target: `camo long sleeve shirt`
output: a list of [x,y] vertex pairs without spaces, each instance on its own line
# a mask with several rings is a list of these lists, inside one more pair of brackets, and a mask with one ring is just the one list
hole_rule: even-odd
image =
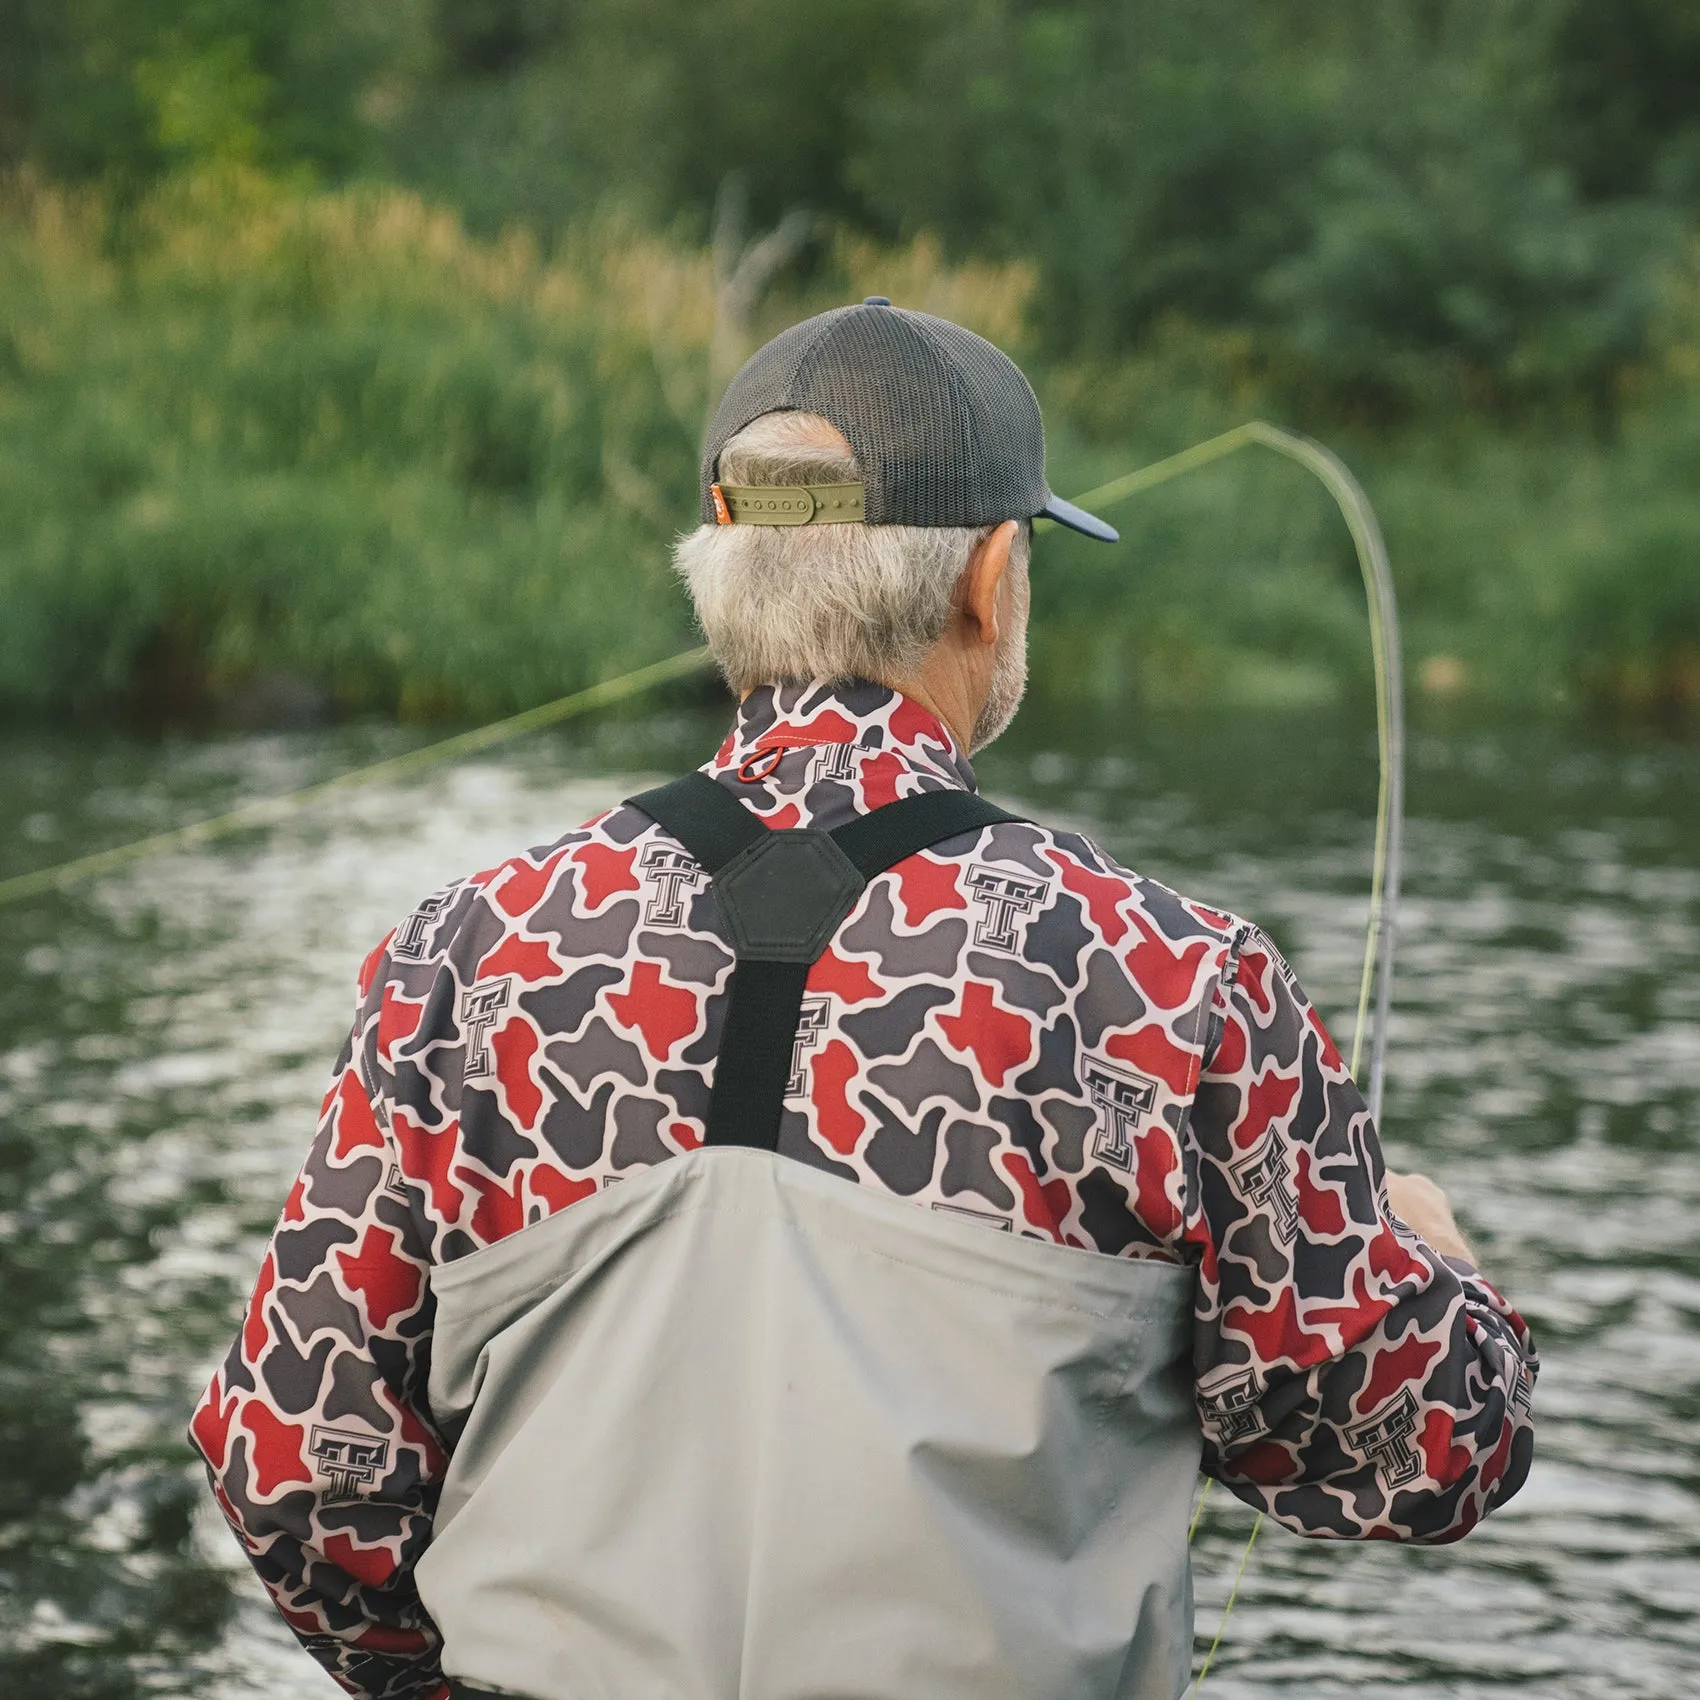
[[[1534,1349],[1518,1314],[1467,1264],[1439,1256],[1388,1210],[1377,1132],[1335,1046],[1283,960],[1258,929],[1116,866],[1084,835],[999,823],[956,852],[925,851],[872,882],[809,979],[779,1149],[845,1178],[1005,1232],[1197,1268],[1194,1361],[1206,1470],[1291,1530],[1315,1537],[1440,1542],[1456,1539],[1520,1487],[1530,1460]],[[191,1424],[220,1503],[281,1613],[349,1693],[398,1700],[444,1693],[435,1631],[412,1586],[449,1456],[428,1404],[432,1266],[468,1255],[701,1142],[732,957],[702,871],[645,815],[626,807],[425,898],[363,965],[357,1015],[235,1341]],[[900,796],[974,783],[969,766],[937,719],[888,689],[857,684],[757,690],[707,770],[773,826],[833,826]]]

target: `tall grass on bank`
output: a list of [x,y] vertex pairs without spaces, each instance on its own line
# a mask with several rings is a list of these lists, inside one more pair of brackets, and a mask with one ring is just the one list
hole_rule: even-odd
[[292,194],[255,179],[227,177],[177,185],[153,198],[117,236],[98,202],[42,191],[14,198],[0,233],[0,594],[0,703],[16,711],[106,713],[131,705],[192,713],[279,673],[309,684],[339,710],[386,709],[412,717],[502,713],[639,663],[687,640],[689,623],[669,580],[665,550],[690,487],[703,397],[690,356],[708,330],[679,309],[697,298],[695,260],[634,240],[543,263],[529,243],[471,244],[453,218],[400,193]]
[[[690,642],[689,614],[666,566],[671,536],[695,521],[695,452],[708,406],[716,305],[714,262],[704,251],[613,222],[574,232],[549,256],[522,235],[475,242],[452,215],[390,188],[313,192],[228,170],[170,182],[122,216],[96,198],[15,182],[0,200],[0,713],[23,717],[386,712],[413,719],[494,716],[579,687]],[[948,266],[926,240],[896,251],[840,240],[802,287],[776,291],[742,333],[752,342],[806,311],[874,291],[963,321],[1028,359],[1047,409],[1054,486],[1075,491],[1261,412],[1319,434],[1348,456],[1375,501],[1389,536],[1415,679],[1432,692],[1549,705],[1568,701],[1681,719],[1700,705],[1700,287],[1676,290],[1660,355],[1618,441],[1604,444],[1577,426],[1494,428],[1459,413],[1386,437],[1357,432],[1278,389],[1249,337],[1175,325],[1123,362],[1033,363],[1022,342],[1033,282],[1024,266]],[[1360,591],[1348,541],[1327,497],[1296,468],[1247,453],[1116,510],[1125,542],[1112,550],[1053,532],[1041,542],[1035,590],[1035,692],[1059,706],[1317,703],[1357,689],[1368,676]]]
[[[1250,336],[1174,325],[1137,356],[1110,367],[1065,364],[1051,376],[1052,413],[1066,420],[1071,450],[1104,477],[1259,415],[1318,436],[1344,456],[1368,491],[1386,535],[1399,594],[1408,680],[1420,699],[1465,699],[1498,709],[1700,728],[1700,249],[1686,278],[1672,280],[1661,334],[1647,362],[1623,376],[1620,417],[1611,430],[1574,417],[1529,415],[1512,423],[1453,407],[1395,431],[1373,431],[1269,370]],[[1338,516],[1302,472],[1247,451],[1116,510],[1127,543],[1117,559],[1071,542],[1066,613],[1053,636],[1082,660],[1080,676],[1102,679],[1116,654],[1132,658],[1141,697],[1163,696],[1178,667],[1182,699],[1228,703],[1323,695],[1366,682],[1368,657],[1357,571]]]
[[[392,188],[310,193],[237,169],[171,181],[122,217],[97,197],[14,181],[0,209],[0,713],[190,717],[306,703],[331,712],[387,711],[417,720],[502,714],[627,669],[692,641],[688,610],[666,564],[671,537],[696,521],[696,454],[706,412],[717,293],[710,255],[607,222],[575,235],[548,258],[522,233],[491,243],[468,239],[455,216]],[[942,267],[935,244],[882,253],[845,242],[841,270],[872,269],[907,298],[1008,340],[1018,332],[1026,282],[1019,268]]]

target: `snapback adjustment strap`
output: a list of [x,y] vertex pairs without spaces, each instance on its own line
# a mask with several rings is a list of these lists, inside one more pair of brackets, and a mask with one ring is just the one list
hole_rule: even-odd
[[865,518],[865,494],[862,482],[833,484],[766,486],[737,486],[718,483],[710,484],[710,496],[718,524],[747,524],[787,526],[860,522]]

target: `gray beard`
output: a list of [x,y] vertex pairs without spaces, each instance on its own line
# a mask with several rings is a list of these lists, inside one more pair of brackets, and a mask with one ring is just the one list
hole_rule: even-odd
[[1024,694],[1027,678],[1026,622],[1024,612],[1018,629],[1011,628],[997,649],[987,699],[975,721],[970,740],[969,755],[976,755],[1001,735],[1014,718]]

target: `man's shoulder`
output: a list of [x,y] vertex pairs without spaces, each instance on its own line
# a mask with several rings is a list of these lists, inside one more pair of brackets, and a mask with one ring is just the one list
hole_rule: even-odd
[[[372,952],[361,971],[362,992],[369,992],[381,963],[389,976],[413,979],[451,964],[464,984],[502,967],[491,959],[515,935],[575,936],[588,918],[611,923],[631,908],[659,872],[644,857],[642,841],[655,829],[650,815],[623,802],[544,845],[533,846],[427,893]],[[1083,943],[1100,943],[1123,955],[1143,944],[1189,945],[1200,941],[1225,958],[1252,929],[1237,914],[1190,896],[1114,860],[1095,839],[1080,830],[1021,819],[993,824],[959,847],[943,843],[927,854],[957,864],[949,895],[928,881],[903,881],[905,919],[914,926],[935,903],[979,903],[994,931],[1011,904],[1025,916],[1035,908],[1062,911],[1073,920]]]
[[1094,838],[1078,829],[1025,822],[994,830],[990,852],[1019,850],[1020,859],[1080,901],[1089,924],[1114,944],[1143,922],[1173,940],[1210,939],[1229,947],[1250,930],[1250,923],[1225,908],[1193,898],[1160,881],[1117,862]]
[[492,865],[460,877],[423,896],[368,956],[361,972],[361,990],[368,993],[381,963],[394,971],[453,962],[465,978],[476,977],[505,936],[518,932],[559,931],[569,915],[587,908],[598,911],[620,893],[640,890],[641,870],[636,867],[640,839],[653,823],[630,803],[620,803],[545,844],[526,848]]

